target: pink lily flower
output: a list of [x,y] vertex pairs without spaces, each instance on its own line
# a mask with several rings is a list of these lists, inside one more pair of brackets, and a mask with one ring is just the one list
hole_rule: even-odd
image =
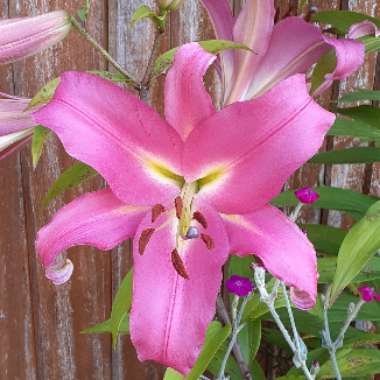
[[[203,84],[203,76],[215,58],[194,42],[179,48],[165,82],[165,120],[133,95],[108,81],[87,73],[69,72],[63,74],[52,101],[34,114],[35,121],[55,131],[69,154],[95,168],[107,181],[110,188],[81,196],[61,209],[49,224],[39,231],[36,244],[39,255],[50,276],[58,268],[56,259],[63,250],[76,245],[90,245],[105,250],[111,249],[126,239],[133,237],[133,299],[130,320],[131,338],[141,360],[154,360],[187,374],[195,362],[203,343],[206,329],[215,314],[215,303],[222,279],[222,267],[231,253],[243,256],[254,253],[271,273],[291,286],[293,302],[300,308],[311,308],[315,304],[317,291],[317,275],[315,250],[302,231],[281,212],[267,203],[278,193],[289,176],[318,151],[326,132],[335,120],[334,115],[320,107],[308,94],[305,75],[295,75],[276,85],[262,96],[250,101],[235,103],[217,112]],[[66,261],[63,277],[72,270]]]
[[[31,112],[24,112],[30,100],[31,99],[12,97],[8,99],[0,99],[0,160],[6,157],[17,149],[23,146],[31,139],[33,132],[33,128],[36,124],[32,118]],[[6,93],[1,95],[9,97]]]
[[230,104],[236,101],[252,99],[263,94],[285,79],[297,73],[306,73],[310,68],[322,55],[334,48],[337,60],[335,69],[326,77],[326,81],[316,91],[317,96],[329,87],[334,80],[342,80],[354,72],[364,63],[364,44],[350,39],[337,39],[325,37],[316,26],[306,22],[298,17],[289,17],[274,25],[274,19],[275,9],[273,0],[247,0],[236,20],[232,15],[228,0],[202,0],[213,24],[217,38],[231,40],[244,44],[252,49],[253,53],[241,50],[229,51],[222,54],[222,62],[225,92],[225,104]]
[[70,29],[70,22],[68,14],[63,11],[56,11],[33,17],[21,17],[19,18],[0,20],[0,64],[9,63],[33,55],[55,44],[65,38]]

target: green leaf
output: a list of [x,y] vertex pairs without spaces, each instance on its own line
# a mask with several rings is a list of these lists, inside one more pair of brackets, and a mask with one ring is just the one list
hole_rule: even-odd
[[31,100],[28,105],[27,110],[33,109],[34,108],[38,106],[41,106],[49,102],[53,96],[55,91],[59,84],[60,80],[60,78],[55,78],[47,83],[45,86],[43,86]]
[[[332,282],[334,277],[337,265],[337,257],[325,257],[318,259],[318,272],[319,274],[318,283],[323,284],[328,284]],[[367,283],[370,281],[380,278],[380,257],[373,257],[363,269],[352,281],[354,283]]]
[[380,129],[371,126],[363,122],[355,120],[349,120],[337,119],[332,127],[327,134],[330,136],[347,136],[356,137],[361,139],[365,141],[380,141]]
[[[95,334],[108,333],[112,333],[112,323],[111,319],[109,319],[105,321],[98,324],[94,326],[92,326],[81,331],[82,334]],[[127,314],[124,319],[123,319],[121,323],[118,331],[120,335],[125,335],[129,334],[129,317]]]
[[91,0],[85,0],[83,5],[82,7],[77,13],[78,16],[82,22],[86,22],[91,5]]
[[343,115],[348,116],[357,121],[365,123],[379,130],[380,130],[380,109],[376,107],[369,105],[360,105],[362,106],[347,108],[340,108],[336,109],[338,113]]
[[43,147],[50,133],[50,130],[40,125],[39,125],[34,128],[33,132],[32,145],[32,158],[33,166],[34,170],[36,168],[43,151]]
[[95,170],[80,161],[76,162],[69,168],[63,172],[50,188],[46,196],[43,201],[43,205],[46,206],[55,198],[67,190],[76,186],[83,182],[85,180],[96,175],[97,173]]
[[372,163],[380,161],[380,148],[364,147],[360,147],[356,148],[352,148],[341,150],[323,152],[316,155],[309,161],[310,163],[321,164],[341,164],[364,163]]
[[[204,49],[212,54],[216,54],[224,50],[229,49],[241,49],[251,51],[246,45],[237,43],[231,41],[223,40],[207,40],[198,42],[202,47]],[[166,72],[169,68],[173,62],[175,54],[178,48],[178,46],[160,55],[155,62],[155,63],[152,75],[154,76],[158,76]]]
[[359,40],[364,43],[365,47],[365,51],[368,55],[368,53],[376,51],[380,49],[380,39],[379,37],[369,36],[365,36],[359,39]]
[[[360,218],[365,214],[369,207],[373,205],[378,199],[378,198],[366,195],[350,190],[331,187],[317,187],[316,190],[320,196],[319,200],[310,207],[336,210],[349,213],[356,219]],[[292,206],[296,206],[298,202],[293,190],[290,190],[282,193],[271,202],[273,204],[279,207]]]
[[101,78],[109,80],[115,83],[119,83],[128,84],[129,82],[127,78],[122,74],[117,72],[112,72],[101,70],[91,70],[87,72],[100,76]]
[[130,270],[123,280],[115,296],[112,307],[111,316],[111,329],[113,345],[114,350],[116,346],[120,330],[123,320],[128,317],[128,313],[130,309],[132,300],[132,270]]
[[258,360],[254,360],[251,365],[251,373],[254,379],[257,380],[266,380],[266,377],[264,372],[261,366],[260,365],[257,361]]
[[167,368],[166,373],[165,371],[164,379],[162,380],[184,380],[184,377],[176,371],[175,370],[171,368]]
[[326,253],[328,254],[337,255],[341,244],[343,240],[347,233],[345,230],[333,227],[327,225],[313,224],[308,224],[306,225],[302,225],[302,228],[306,230],[308,238],[313,244],[318,252]]
[[344,94],[339,100],[339,102],[343,103],[348,102],[353,102],[366,100],[373,101],[380,101],[380,91],[370,90],[359,90],[357,91],[356,91]]
[[340,33],[345,34],[348,30],[352,24],[360,22],[365,20],[369,20],[379,27],[380,27],[380,20],[376,18],[356,12],[346,11],[339,10],[339,11],[332,10],[330,11],[322,11],[317,13],[312,16],[312,21],[330,25],[339,31]]
[[332,286],[330,296],[330,305],[334,302],[344,288],[357,276],[380,247],[380,236],[379,232],[380,224],[380,200],[370,207],[363,218],[350,229],[341,246],[338,254],[337,267]]
[[131,21],[132,25],[133,25],[137,24],[135,23],[145,18],[149,18],[153,20],[155,22],[158,16],[156,14],[149,6],[145,5],[141,5],[134,13],[132,16]]
[[[380,362],[380,351],[377,349],[343,349],[337,352],[337,359],[340,370],[343,377],[349,376],[350,377],[355,377],[363,379],[363,376],[375,374],[379,374]],[[322,365],[319,375],[320,380],[335,377],[335,373],[330,360],[328,362]]]
[[206,370],[218,351],[229,336],[231,332],[231,325],[222,326],[220,322],[212,321],[208,327],[206,334],[205,342],[201,352],[194,366],[186,378],[186,380],[197,380],[201,374],[203,374]]
[[333,72],[336,66],[337,61],[336,60],[336,55],[334,50],[331,50],[323,55],[319,60],[316,65],[313,71],[311,81],[311,93],[318,89],[320,85],[324,83],[326,75],[329,73]]

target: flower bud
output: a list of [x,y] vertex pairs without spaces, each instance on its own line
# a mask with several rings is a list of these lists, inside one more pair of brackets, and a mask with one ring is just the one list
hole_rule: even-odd
[[311,188],[310,187],[306,187],[295,191],[295,195],[300,202],[304,204],[311,204],[315,202],[319,199],[319,194]]
[[9,63],[33,55],[57,43],[67,36],[71,25],[68,14],[63,11],[56,11],[33,17],[24,17],[0,21],[0,64]]
[[159,7],[162,9],[168,10],[172,10],[172,11],[176,10],[179,6],[182,0],[158,0]]

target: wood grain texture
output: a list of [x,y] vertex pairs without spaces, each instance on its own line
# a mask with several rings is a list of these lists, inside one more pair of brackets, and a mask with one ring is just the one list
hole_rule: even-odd
[[[31,163],[30,150],[26,149],[0,162],[0,286],[2,290],[0,297],[0,380],[11,380],[101,380],[161,380],[164,368],[151,363],[139,363],[128,337],[121,338],[117,351],[112,352],[110,336],[82,335],[80,331],[109,317],[112,299],[122,279],[131,265],[129,242],[107,254],[89,248],[74,248],[68,253],[76,268],[72,280],[64,286],[54,287],[47,282],[35,254],[34,245],[36,231],[49,220],[56,210],[80,193],[95,190],[105,185],[100,179],[94,179],[75,191],[71,191],[56,200],[46,209],[42,208],[41,201],[50,185],[72,162],[55,138],[51,139],[37,170],[33,172]],[[133,27],[129,21],[134,11],[142,4],[155,6],[154,0],[92,0],[92,6],[86,27],[95,37],[138,82],[143,78],[154,41],[154,29],[149,21],[141,21]],[[0,67],[0,90],[31,97],[44,83],[67,70],[105,69],[107,65],[81,37],[73,33],[66,41],[36,56],[15,64]],[[185,0],[177,13],[171,15],[167,31],[161,41],[161,51],[191,41],[213,38],[213,32],[205,11],[197,0]],[[365,168],[359,166],[333,167],[325,177],[325,168],[315,165],[306,167],[289,182],[290,187],[316,184],[325,178],[333,185],[362,190]],[[56,9],[67,9],[72,15],[82,4],[82,0],[0,0],[1,18],[33,15]],[[369,58],[360,74],[342,85],[341,91],[373,85],[375,74],[380,78],[374,55]],[[377,15],[378,0],[360,0],[341,4],[336,0],[316,0],[312,3],[320,9],[344,7]],[[163,114],[163,77],[153,82],[148,101]],[[277,0],[278,18],[303,12],[296,0]],[[207,76],[206,82],[217,104],[221,86],[212,70]],[[380,166],[371,167],[372,182],[367,184],[372,193],[380,194]],[[334,146],[345,147],[359,144],[358,142],[344,139],[334,139]],[[336,214],[330,214],[328,220],[333,225],[346,225],[351,221],[339,219]],[[304,221],[317,221],[322,217],[318,211],[303,214]],[[236,14],[244,1],[230,0]],[[322,100],[327,106],[331,100],[331,93]]]

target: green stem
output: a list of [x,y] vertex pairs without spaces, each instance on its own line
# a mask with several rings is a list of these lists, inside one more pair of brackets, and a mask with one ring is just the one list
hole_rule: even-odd
[[70,18],[71,23],[76,30],[99,52],[111,65],[125,77],[127,84],[133,87],[138,91],[140,87],[129,75],[113,57],[102,47],[99,44],[81,25],[74,17]]

